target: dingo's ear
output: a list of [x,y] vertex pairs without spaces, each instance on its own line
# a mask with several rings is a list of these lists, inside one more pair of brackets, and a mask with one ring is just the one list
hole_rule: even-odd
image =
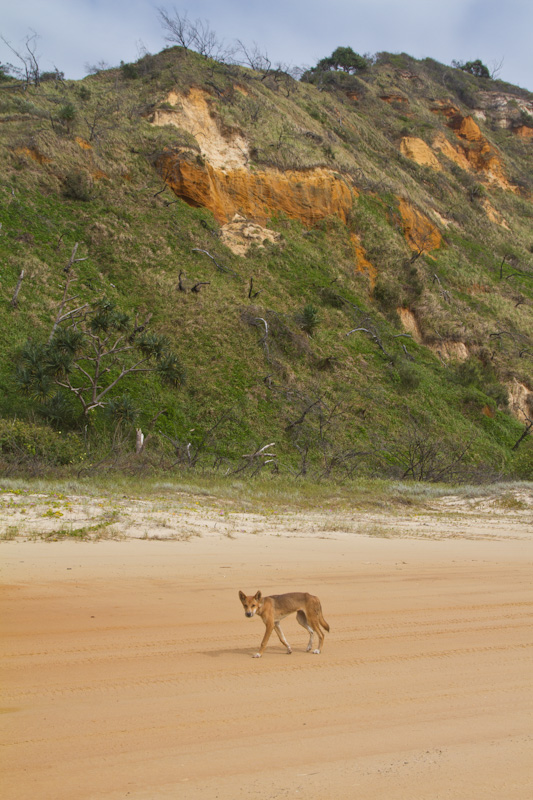
[[241,591],[239,591],[239,597],[242,603],[243,602],[246,600],[246,595]]
[[254,597],[255,600],[259,602],[261,600],[262,594],[261,596],[261,591],[257,591],[257,592]]

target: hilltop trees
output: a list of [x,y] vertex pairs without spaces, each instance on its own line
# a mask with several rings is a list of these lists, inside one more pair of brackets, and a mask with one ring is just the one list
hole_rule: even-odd
[[366,59],[357,53],[350,47],[338,47],[329,57],[321,59],[314,69],[321,71],[333,70],[334,71],[342,71],[349,74],[353,74],[367,68],[367,63]]
[[319,84],[325,82],[330,83],[347,78],[368,68],[368,63],[366,59],[357,53],[350,47],[337,47],[330,56],[322,59],[318,62],[316,66],[305,72],[301,80],[311,83]]
[[479,59],[478,59],[464,63],[455,61],[451,65],[475,76],[475,77],[488,78],[492,77],[489,70],[485,64]]

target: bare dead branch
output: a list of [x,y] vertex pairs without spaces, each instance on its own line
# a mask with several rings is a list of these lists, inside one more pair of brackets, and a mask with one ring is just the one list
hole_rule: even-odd
[[438,275],[435,273],[433,276],[433,283],[437,282],[440,289],[440,293],[443,298],[447,303],[451,303],[451,296],[449,292],[442,286],[442,283]]
[[200,292],[201,287],[206,285],[210,285],[210,282],[198,282],[191,287],[191,292],[198,293]]
[[518,449],[519,446],[522,442],[529,434],[533,429],[533,419],[529,418],[521,407],[521,411],[525,419],[525,428],[518,440],[515,443],[511,449],[514,451]]
[[240,278],[240,276],[232,270],[222,265],[206,250],[198,248],[192,248],[192,252],[197,252],[202,253],[208,256],[214,263],[219,270],[224,273],[228,273],[233,275],[238,278]]
[[10,302],[10,305],[14,308],[18,308],[18,297],[24,277],[25,271],[23,268],[20,273],[19,277],[14,293]]
[[320,397],[319,399],[310,404],[303,412],[299,418],[285,427],[285,431],[288,431],[294,427],[303,423],[305,418],[312,408],[321,403]]
[[414,356],[411,355],[407,350],[404,344],[401,345],[404,352],[404,353],[409,360],[414,362],[415,360]]
[[260,294],[262,290],[259,290],[255,292],[253,292],[253,277],[250,277],[250,281],[248,294],[248,298],[250,299],[254,299]]
[[345,335],[347,336],[359,331],[367,333],[373,340],[378,346],[383,353],[390,359],[392,359],[392,356],[385,349],[378,333],[369,329],[362,327],[358,327],[350,331]]

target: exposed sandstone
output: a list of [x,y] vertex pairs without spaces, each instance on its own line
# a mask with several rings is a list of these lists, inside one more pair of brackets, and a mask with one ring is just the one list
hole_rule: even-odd
[[408,98],[402,95],[398,94],[383,94],[385,95],[380,95],[380,99],[390,104],[395,103],[399,103],[407,105],[409,104]]
[[247,165],[249,156],[247,140],[234,130],[230,135],[224,135],[219,126],[217,121],[211,114],[208,100],[209,94],[198,88],[192,88],[187,96],[172,92],[167,95],[164,107],[156,110],[151,119],[152,124],[157,126],[172,125],[186,131],[194,136],[200,147],[203,157],[207,159],[213,167],[223,170],[233,170]]
[[302,171],[293,170],[282,172],[276,170],[254,171],[239,169],[230,171],[217,169],[210,164],[168,153],[159,158],[158,167],[170,188],[180,197],[192,205],[208,208],[220,223],[227,223],[237,213],[263,225],[275,213],[284,213],[290,218],[300,220],[306,227],[311,227],[326,216],[335,215],[346,221],[356,195],[355,189],[340,176],[326,169],[317,169]]
[[522,125],[513,129],[514,133],[521,138],[529,139],[527,138],[533,138],[533,127],[529,127],[524,125]]
[[427,144],[422,139],[415,137],[404,137],[401,141],[400,146],[400,150],[402,154],[419,165],[428,166],[437,171],[441,171],[442,168],[438,160]]
[[[505,189],[515,191],[515,187],[510,184],[505,174],[504,166],[500,155],[483,134],[472,116],[463,116],[457,107],[439,100],[433,108],[434,112],[443,114],[448,120],[448,125],[461,141],[460,146],[462,153],[468,164],[475,172],[482,173],[488,182]],[[444,136],[437,140],[439,149],[448,147],[444,144]],[[455,159],[448,148],[445,154]]]
[[522,422],[525,422],[525,417],[533,415],[533,392],[524,384],[519,381],[514,377],[512,382],[507,385],[508,391],[509,409],[512,414]]
[[245,255],[251,246],[255,245],[260,248],[264,248],[265,240],[274,243],[279,243],[281,236],[280,234],[251,221],[238,214],[236,214],[232,220],[221,227],[221,238],[225,245],[238,255]]
[[441,243],[442,239],[440,232],[434,224],[410,203],[401,197],[399,200],[399,211],[402,219],[405,237],[410,248],[421,253],[427,253],[439,247]]
[[34,147],[19,147],[14,151],[19,155],[23,155],[30,158],[35,161],[41,165],[46,164],[51,162],[51,159],[44,155],[38,148]]
[[397,312],[403,327],[408,333],[410,333],[414,341],[418,343],[422,343],[423,337],[419,327],[418,322],[414,314],[410,309],[403,307],[398,307]]
[[82,150],[91,150],[93,149],[91,144],[80,136],[76,136],[75,141]]
[[361,273],[367,276],[369,280],[370,288],[373,289],[375,285],[377,277],[377,268],[367,259],[365,251],[358,236],[353,233],[350,236],[355,256],[356,270]]
[[208,208],[220,223],[226,224],[237,214],[262,225],[275,213],[282,213],[311,227],[326,216],[335,215],[346,221],[357,192],[349,182],[333,171],[326,169],[290,170],[282,172],[274,169],[253,171],[248,168],[249,150],[247,141],[238,132],[222,131],[216,118],[211,115],[208,94],[201,89],[191,89],[188,95],[182,96],[173,91],[167,95],[165,107],[154,112],[152,119],[154,125],[173,125],[193,135],[201,148],[201,158],[184,149],[180,152],[167,152],[160,157],[157,164],[159,171],[175,194],[192,205]]
[[503,92],[493,92],[481,91],[476,96],[478,107],[474,112],[475,116],[484,119],[488,117],[498,126],[504,128],[516,129],[516,124],[521,118],[522,114],[527,114],[533,117],[533,102],[517,95]]
[[466,171],[471,170],[471,166],[463,151],[458,147],[455,148],[449,141],[444,134],[438,133],[433,142],[433,148],[443,153],[443,155]]
[[470,356],[467,346],[462,342],[444,340],[437,343],[429,344],[428,347],[444,361],[464,361]]
[[481,204],[490,221],[495,223],[508,230],[510,229],[505,219],[501,213],[495,209],[488,199],[482,199]]

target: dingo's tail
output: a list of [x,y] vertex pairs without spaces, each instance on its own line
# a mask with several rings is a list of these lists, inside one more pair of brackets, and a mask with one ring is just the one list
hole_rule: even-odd
[[322,627],[329,633],[330,629],[329,625],[324,618],[321,607],[319,610],[319,621]]

